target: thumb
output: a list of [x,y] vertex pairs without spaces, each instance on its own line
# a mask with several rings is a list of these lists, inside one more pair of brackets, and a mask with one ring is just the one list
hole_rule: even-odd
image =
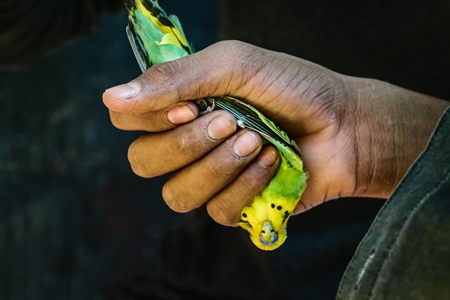
[[226,41],[217,43],[203,50],[180,59],[153,66],[140,76],[128,83],[116,86],[106,90],[103,95],[103,100],[106,106],[112,111],[126,113],[141,113],[163,109],[181,101],[194,100],[209,96],[217,96],[230,95],[243,98],[246,94],[243,88],[246,82],[257,71],[251,68],[252,64],[248,64],[248,59],[257,48],[241,42],[233,41]]

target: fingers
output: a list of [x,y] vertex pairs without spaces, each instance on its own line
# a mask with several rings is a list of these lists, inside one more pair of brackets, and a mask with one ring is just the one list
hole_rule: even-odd
[[273,146],[266,146],[262,152],[258,155],[262,147],[261,137],[256,133],[250,130],[242,130],[236,133],[236,122],[233,116],[225,111],[214,111],[189,123],[161,133],[151,133],[145,134],[132,143],[129,149],[129,160],[133,170],[138,175],[144,177],[152,177],[178,170],[163,187],[163,198],[171,209],[180,212],[187,212],[208,202],[208,213],[218,222],[225,225],[234,226],[239,217],[241,209],[268,184],[275,173],[278,166],[278,154]]
[[[103,95],[104,104],[113,112],[133,115],[166,110],[181,102],[209,97],[228,95],[241,99],[258,109],[289,133],[294,132],[303,135],[318,131],[329,125],[335,116],[334,106],[338,100],[345,96],[345,88],[340,75],[310,62],[285,54],[267,50],[238,41],[222,41],[191,55],[172,61],[153,66],[140,76],[131,82],[108,89]],[[161,128],[171,128],[169,125]]]
[[[231,94],[237,97],[244,97],[249,93],[240,88],[261,69],[255,63],[249,62],[250,57],[253,61],[262,54],[252,55],[256,52],[264,52],[264,50],[241,42],[226,41],[217,43],[199,52],[177,60],[153,66],[140,76],[131,82],[108,89],[103,95],[103,101],[110,110],[123,113],[144,113],[150,111],[157,111],[171,106],[180,101],[199,99],[208,96],[220,96]],[[262,67],[267,62],[263,61],[259,63]]]
[[151,111],[143,113],[120,113],[110,110],[110,118],[113,125],[119,129],[126,130],[141,130],[151,132],[158,132],[167,130],[173,128],[177,125],[180,125],[194,120],[198,115],[198,110],[196,105],[192,102],[180,102],[169,109],[156,111]]
[[236,130],[236,122],[234,118],[230,113],[223,111],[215,111],[184,125],[165,132],[154,134],[151,133],[143,135],[132,143],[129,148],[128,157],[133,171],[139,176],[147,178],[158,176],[176,170],[189,164],[198,159],[219,145],[225,139],[233,134]]
[[240,219],[241,208],[250,203],[252,199],[262,191],[269,183],[275,174],[280,162],[278,153],[273,146],[265,146],[254,161],[243,170],[238,177],[227,186],[209,200],[206,206],[209,214],[216,222],[226,226],[235,226]]
[[[239,217],[241,209],[269,182],[276,170],[275,162],[277,158],[276,152],[272,150],[258,155],[262,145],[259,135],[249,130],[242,130],[209,154],[173,175],[165,185],[163,189],[163,198],[171,209],[180,212],[190,211],[208,202],[208,210],[211,216],[220,223],[227,225],[235,225],[235,220]],[[258,156],[255,162],[251,161]]]

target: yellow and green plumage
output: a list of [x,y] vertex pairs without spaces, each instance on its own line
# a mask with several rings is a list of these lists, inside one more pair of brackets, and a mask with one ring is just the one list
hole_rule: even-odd
[[[208,97],[198,101],[200,113],[206,113],[214,109],[222,109],[230,112],[236,117],[238,125],[243,128],[249,128],[261,134],[265,139],[276,147],[281,157],[281,163],[274,177],[266,188],[247,205],[242,209],[241,220],[236,224],[249,232],[252,242],[259,248],[263,250],[274,250],[283,244],[287,236],[286,228],[287,222],[298,202],[306,186],[307,174],[304,170],[302,158],[299,150],[295,143],[279,128],[270,120],[253,107],[239,100],[228,96],[222,97]],[[127,0],[125,4],[129,12],[129,20],[127,28],[127,33],[132,47],[140,67],[143,72],[153,65],[177,59],[193,53],[192,46],[188,44],[178,18],[173,15],[167,15],[156,0]]]

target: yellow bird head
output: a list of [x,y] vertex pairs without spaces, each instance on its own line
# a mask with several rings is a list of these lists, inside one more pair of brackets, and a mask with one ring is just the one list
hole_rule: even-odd
[[238,225],[249,232],[251,241],[260,249],[268,251],[276,249],[284,243],[287,237],[286,225],[292,211],[290,205],[286,208],[279,204],[279,200],[276,205],[274,201],[268,201],[262,197],[264,193],[260,196],[255,197],[250,205],[245,207],[242,209],[241,218],[237,225]]

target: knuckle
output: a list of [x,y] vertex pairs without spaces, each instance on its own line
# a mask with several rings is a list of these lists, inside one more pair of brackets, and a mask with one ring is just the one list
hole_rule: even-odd
[[232,72],[235,69],[241,69],[238,71],[242,71],[241,67],[242,67],[249,55],[248,53],[248,47],[245,43],[237,41],[220,41],[214,45],[215,50],[218,54],[219,60],[216,60],[216,63],[218,63],[220,68],[228,72]]
[[187,212],[188,212],[196,207],[190,207],[188,201],[184,201],[176,191],[178,189],[173,189],[171,185],[170,180],[163,186],[162,191],[162,195],[163,199],[167,205],[170,209],[176,212],[182,213]]
[[264,66],[268,65],[266,60],[260,61],[261,57],[264,57],[262,50],[250,44],[239,41],[232,40],[230,41],[222,41],[217,43],[216,46],[219,47],[220,59],[218,60],[219,68],[229,76],[225,77],[222,81],[220,85],[226,87],[226,93],[241,90]]
[[[143,85],[149,87],[148,91],[151,91],[152,96],[165,101],[159,101],[154,103],[154,109],[159,109],[164,108],[157,105],[158,102],[165,103],[169,102],[174,103],[175,101],[197,99],[190,96],[192,92],[189,88],[190,84],[186,84],[186,80],[189,80],[190,76],[189,75],[192,70],[188,59],[181,59],[159,64],[153,66],[146,71],[143,76]],[[197,89],[193,92],[198,92]],[[183,62],[179,61],[183,60]]]
[[225,226],[235,226],[238,221],[235,211],[230,209],[230,207],[225,207],[222,203],[218,203],[218,201],[209,201],[206,206],[207,210],[208,213],[213,220],[218,223]]
[[138,152],[136,150],[136,141],[132,143],[128,149],[127,157],[131,167],[132,171],[137,175],[144,178],[148,178],[149,177],[147,173],[146,173],[141,161],[139,158]]
[[122,116],[118,113],[110,111],[110,120],[113,126],[118,129],[123,130],[127,130],[127,128],[126,124],[124,124]]
[[210,165],[210,169],[211,177],[214,178],[222,178],[227,179],[235,176],[242,167],[241,168],[242,162],[242,161],[231,154],[227,157],[223,157],[219,159],[215,159],[217,163],[213,163]]
[[217,47],[220,49],[226,49],[226,53],[227,53],[232,56],[233,54],[240,53],[248,47],[250,46],[250,44],[237,40],[222,40],[224,41],[219,41],[212,46]]
[[171,61],[164,63],[158,64],[153,66],[144,73],[147,78],[158,85],[167,85],[171,86],[173,84],[173,80],[180,69],[179,63],[176,61]]

